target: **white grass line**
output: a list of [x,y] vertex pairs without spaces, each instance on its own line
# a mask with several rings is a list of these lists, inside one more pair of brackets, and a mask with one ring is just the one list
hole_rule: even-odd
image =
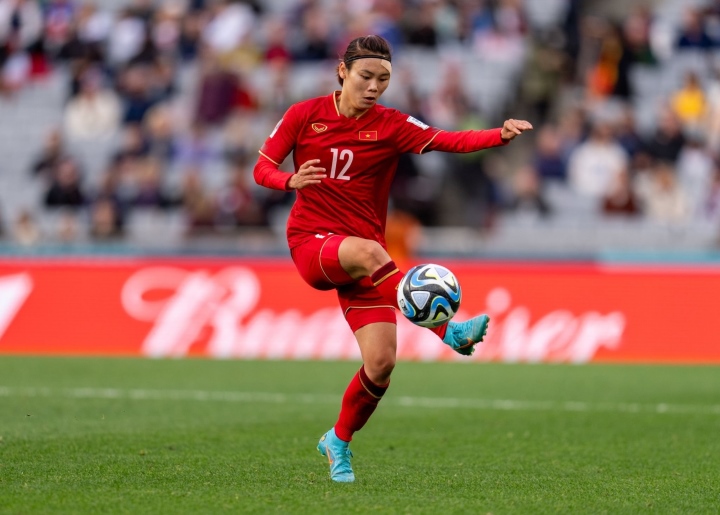
[[[15,387],[0,386],[0,397],[60,397],[77,399],[142,400],[218,402],[283,404],[340,404],[341,395],[317,394],[289,394],[277,393],[191,390],[130,389],[81,387],[76,388]],[[435,409],[466,409],[508,411],[542,411],[635,413],[720,415],[720,405],[702,405],[655,403],[625,403],[570,401],[533,401],[494,399],[441,398],[404,396],[398,397],[389,396],[382,404],[404,407]]]

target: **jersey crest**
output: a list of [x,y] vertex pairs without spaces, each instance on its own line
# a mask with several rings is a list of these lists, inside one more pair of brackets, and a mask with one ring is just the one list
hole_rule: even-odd
[[327,130],[328,128],[326,125],[318,123],[313,123],[311,126],[313,130],[317,133],[321,133]]
[[359,140],[364,141],[377,141],[378,137],[377,135],[377,131],[359,131]]

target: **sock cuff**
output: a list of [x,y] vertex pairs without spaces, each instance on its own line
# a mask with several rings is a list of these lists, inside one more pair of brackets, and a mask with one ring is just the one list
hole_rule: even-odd
[[373,282],[373,286],[377,286],[393,275],[399,272],[397,265],[392,260],[381,267],[371,275],[371,281]]
[[375,398],[380,399],[384,394],[389,386],[389,383],[385,385],[378,385],[371,381],[367,375],[365,371],[364,366],[362,366],[358,373],[359,380],[366,391]]

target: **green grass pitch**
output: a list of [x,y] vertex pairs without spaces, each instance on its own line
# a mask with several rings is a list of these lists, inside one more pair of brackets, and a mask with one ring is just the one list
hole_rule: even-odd
[[555,513],[718,513],[720,509],[720,369],[716,367],[592,365],[588,366],[398,363],[390,390],[372,419],[353,441],[355,484],[334,484],[329,480],[326,462],[315,449],[319,436],[334,423],[343,389],[360,364],[351,362],[273,362],[20,357],[0,357],[0,514],[64,513],[378,513],[429,514],[461,513],[526,514]]

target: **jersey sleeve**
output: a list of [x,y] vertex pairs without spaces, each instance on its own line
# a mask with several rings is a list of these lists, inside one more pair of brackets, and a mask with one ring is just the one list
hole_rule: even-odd
[[451,132],[440,131],[423,151],[425,152],[434,150],[446,152],[459,153],[468,153],[494,147],[507,145],[510,140],[503,140],[501,136],[501,128],[482,130],[455,131]]
[[277,165],[280,166],[287,156],[291,153],[295,146],[299,134],[303,124],[302,118],[297,105],[292,105],[286,112],[277,124],[259,151],[259,153]]
[[501,129],[455,131],[447,132],[423,123],[415,118],[399,112],[395,112],[391,122],[396,139],[397,148],[402,152],[410,152],[419,154],[435,150],[454,153],[468,153],[494,147],[506,145],[510,142],[501,138]]
[[395,136],[395,142],[399,152],[404,153],[408,152],[419,154],[423,152],[425,148],[434,138],[440,129],[432,127],[413,117],[395,110],[391,117],[390,121],[392,132]]

